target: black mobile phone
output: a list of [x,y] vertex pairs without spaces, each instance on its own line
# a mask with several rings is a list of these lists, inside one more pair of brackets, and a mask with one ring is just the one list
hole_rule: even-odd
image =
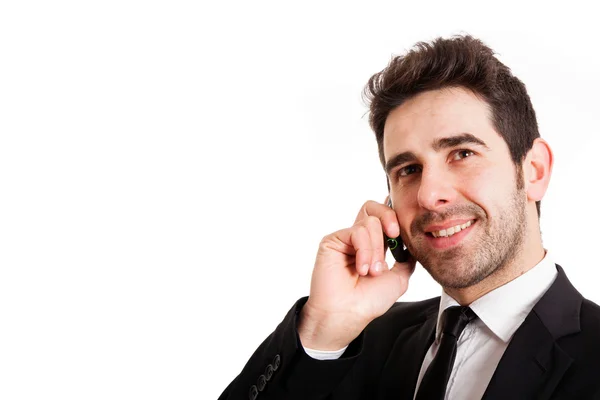
[[[394,258],[398,262],[407,262],[411,254],[405,246],[400,236],[396,238],[389,238],[384,232],[384,236],[386,244]],[[392,206],[391,199],[388,199],[387,205],[391,208],[393,208]]]

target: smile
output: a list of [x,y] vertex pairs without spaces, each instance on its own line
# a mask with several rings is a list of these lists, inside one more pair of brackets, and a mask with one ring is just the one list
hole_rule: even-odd
[[435,238],[442,237],[449,237],[469,227],[473,222],[474,224],[474,219],[473,221],[469,221],[461,225],[457,225],[443,230],[430,232]]
[[473,229],[476,224],[476,220],[472,220],[463,224],[437,231],[428,232],[425,235],[426,240],[433,249],[441,250],[448,249],[457,245],[465,238],[466,238]]

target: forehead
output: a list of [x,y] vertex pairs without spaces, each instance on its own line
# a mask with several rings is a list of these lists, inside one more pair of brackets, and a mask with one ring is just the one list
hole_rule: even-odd
[[385,160],[389,159],[391,155],[407,150],[416,152],[430,147],[435,139],[457,135],[463,133],[469,133],[483,140],[491,148],[503,145],[503,138],[494,130],[490,119],[491,113],[487,104],[471,92],[462,88],[448,88],[424,92],[417,95],[391,111],[385,123],[383,144]]

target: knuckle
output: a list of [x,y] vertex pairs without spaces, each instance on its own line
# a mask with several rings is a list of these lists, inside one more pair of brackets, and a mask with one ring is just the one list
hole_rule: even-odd
[[375,244],[374,248],[379,251],[383,250],[384,248],[384,241],[382,236],[382,240],[377,241]]
[[329,241],[333,236],[335,234],[331,233],[329,234],[328,234],[322,237],[320,243],[322,244]]
[[381,221],[378,217],[374,216],[369,216],[367,219],[367,223],[371,226],[376,227],[381,225]]
[[366,208],[375,204],[378,204],[373,200],[368,200],[364,203],[363,208],[365,208],[366,210]]
[[355,228],[355,230],[356,234],[360,237],[364,237],[368,236],[368,230],[365,226],[361,225],[357,225]]

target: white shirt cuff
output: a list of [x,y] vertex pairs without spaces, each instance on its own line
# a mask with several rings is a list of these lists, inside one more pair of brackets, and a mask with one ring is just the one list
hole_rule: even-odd
[[304,348],[305,351],[311,358],[319,360],[334,360],[340,358],[348,346],[346,346],[340,350],[330,351],[326,351],[310,349],[305,347]]

